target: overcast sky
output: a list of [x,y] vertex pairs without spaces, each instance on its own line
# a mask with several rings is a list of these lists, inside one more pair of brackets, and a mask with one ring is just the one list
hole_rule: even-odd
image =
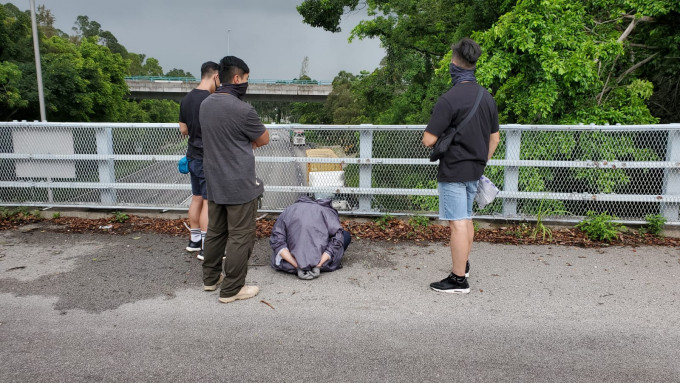
[[[129,51],[157,58],[165,72],[177,67],[199,77],[201,64],[208,60],[217,61],[228,53],[242,58],[249,65],[253,79],[292,79],[298,77],[304,56],[309,56],[308,75],[316,80],[332,80],[341,69],[356,74],[363,70],[373,71],[384,56],[384,51],[376,39],[347,41],[351,29],[366,15],[362,12],[343,17],[342,32],[334,34],[305,24],[295,8],[302,0],[108,0],[36,0],[36,7],[42,4],[52,11],[56,19],[55,26],[70,35],[77,15],[85,15],[101,24],[103,30],[111,31]],[[29,0],[0,0],[11,2],[23,10],[30,9]]]

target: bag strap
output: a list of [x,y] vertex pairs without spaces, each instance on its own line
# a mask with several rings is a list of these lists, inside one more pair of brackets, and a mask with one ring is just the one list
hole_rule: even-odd
[[469,121],[477,110],[483,95],[483,87],[478,85],[478,90],[476,99],[472,109],[468,113],[464,119],[455,127],[446,130],[440,137],[441,138],[448,135],[454,135],[462,129]]
[[460,132],[461,130],[469,121],[475,113],[478,108],[479,105],[483,95],[483,87],[478,85],[478,91],[476,99],[473,107],[462,122],[458,124],[456,131],[456,132]]

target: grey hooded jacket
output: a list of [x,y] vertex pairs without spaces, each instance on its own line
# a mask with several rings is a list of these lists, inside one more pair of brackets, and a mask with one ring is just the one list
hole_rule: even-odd
[[344,254],[342,229],[337,211],[331,205],[331,199],[314,200],[304,196],[298,199],[295,203],[284,210],[275,223],[270,238],[270,244],[273,251],[271,258],[271,265],[274,269],[293,273],[297,270],[289,263],[277,256],[282,249],[287,248],[295,258],[301,270],[309,270],[318,264],[324,251],[330,255],[331,260],[325,263],[320,271],[333,271],[341,267],[341,259]]

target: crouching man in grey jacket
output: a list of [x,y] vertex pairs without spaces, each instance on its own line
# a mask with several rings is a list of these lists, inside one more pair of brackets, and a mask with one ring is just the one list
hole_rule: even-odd
[[331,198],[315,200],[302,196],[295,203],[284,210],[275,223],[270,238],[270,244],[273,251],[271,258],[271,266],[276,270],[296,274],[301,279],[312,279],[318,277],[321,271],[333,271],[342,267],[341,260],[351,240],[350,234],[341,227],[337,211],[331,205]]

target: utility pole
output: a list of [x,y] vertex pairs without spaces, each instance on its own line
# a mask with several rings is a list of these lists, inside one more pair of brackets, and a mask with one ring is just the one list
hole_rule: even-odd
[[42,79],[41,62],[39,48],[39,37],[37,27],[35,8],[35,0],[30,0],[30,7],[32,23],[32,30],[34,46],[34,51],[36,66],[37,84],[38,88],[39,102],[41,121],[46,122],[46,118],[44,96]]
[[228,50],[227,55],[230,55],[230,31],[232,30],[228,29],[227,38],[228,36]]

